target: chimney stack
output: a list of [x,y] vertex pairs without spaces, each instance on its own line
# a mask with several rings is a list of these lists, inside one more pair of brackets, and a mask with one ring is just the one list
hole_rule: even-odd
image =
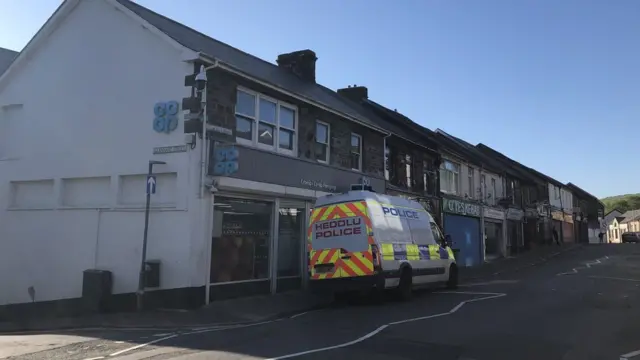
[[314,51],[307,49],[285,54],[278,55],[277,62],[279,67],[287,69],[304,80],[316,83],[316,75],[315,73],[317,57]]
[[358,103],[368,98],[368,90],[366,86],[361,86],[353,85],[346,88],[338,89],[337,93],[343,96],[348,99]]

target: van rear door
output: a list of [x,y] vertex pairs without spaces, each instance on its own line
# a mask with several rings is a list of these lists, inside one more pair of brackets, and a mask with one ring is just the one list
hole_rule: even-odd
[[365,201],[357,201],[321,206],[313,210],[308,231],[311,244],[310,249],[310,263],[311,279],[318,279],[361,276],[373,274],[373,263],[369,237],[371,229]]

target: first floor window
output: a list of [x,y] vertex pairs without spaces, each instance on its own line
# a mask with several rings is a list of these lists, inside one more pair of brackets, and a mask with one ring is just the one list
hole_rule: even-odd
[[330,128],[329,124],[317,120],[316,125],[316,132],[315,136],[316,140],[315,147],[315,155],[317,160],[321,162],[328,163],[330,150],[329,151],[330,132]]
[[459,164],[457,164],[448,160],[444,160],[440,167],[440,180],[441,184],[440,186],[442,191],[447,193],[454,194],[458,194],[459,174]]
[[359,134],[351,133],[351,169],[361,171],[362,169],[362,138]]
[[236,141],[249,145],[289,154],[294,155],[297,116],[296,107],[251,91],[238,89],[235,109],[236,115]]

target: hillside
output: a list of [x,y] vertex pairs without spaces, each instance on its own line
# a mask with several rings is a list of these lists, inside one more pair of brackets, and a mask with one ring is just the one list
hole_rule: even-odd
[[623,213],[629,210],[640,209],[640,193],[635,194],[630,194],[620,195],[608,197],[601,199],[601,200],[605,206],[605,214],[614,209],[617,209]]

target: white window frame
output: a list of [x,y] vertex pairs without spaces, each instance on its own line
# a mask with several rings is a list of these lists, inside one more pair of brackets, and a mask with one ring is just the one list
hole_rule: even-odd
[[[234,109],[235,116],[239,116],[253,121],[253,125],[252,140],[236,137],[236,142],[248,146],[296,157],[298,145],[299,113],[296,106],[243,87],[239,86],[236,89],[237,92],[243,92],[254,97],[255,112],[254,117],[239,113]],[[260,99],[272,102],[276,104],[276,115],[275,113],[276,124],[265,123],[274,127],[274,145],[272,146],[260,143],[258,137],[258,130],[260,122]],[[294,129],[280,125],[280,110],[282,107],[286,108],[294,112]],[[293,132],[292,149],[283,149],[279,147],[279,138],[281,129]]]
[[349,146],[350,148],[350,154],[353,154],[351,141],[353,137],[357,137],[359,146],[358,147],[358,156],[359,154],[358,163],[358,168],[353,168],[353,167],[350,169],[357,171],[362,171],[362,167],[363,159],[362,155],[363,143],[362,144],[363,139],[361,135],[353,132],[351,134]]
[[491,185],[493,194],[492,197],[492,203],[493,205],[497,204],[498,199],[497,188],[497,182],[496,178],[492,177],[491,178]]
[[[316,120],[314,130],[314,146],[316,142],[317,143],[324,144],[327,146],[326,156],[326,159],[316,159],[317,161],[321,163],[328,164],[330,163],[330,157],[331,129],[330,124],[327,123],[320,120]],[[317,124],[319,124],[323,125],[327,127],[327,140],[326,144],[318,141],[317,136],[316,129],[317,131]],[[314,148],[314,156],[315,154],[315,146]]]
[[[460,185],[461,180],[460,177],[461,164],[447,159],[443,159],[441,166],[441,168],[437,170],[440,171],[440,188],[442,192],[449,194],[457,195],[461,192]],[[449,189],[453,182],[444,185],[446,186],[443,189],[442,183],[442,171],[458,174],[455,178],[456,188],[456,192]],[[457,171],[454,171],[446,169],[446,162],[453,164],[457,169]]]
[[468,176],[468,185],[469,187],[468,194],[471,199],[475,199],[476,198],[475,183],[475,169],[472,167],[468,166],[467,168]]

